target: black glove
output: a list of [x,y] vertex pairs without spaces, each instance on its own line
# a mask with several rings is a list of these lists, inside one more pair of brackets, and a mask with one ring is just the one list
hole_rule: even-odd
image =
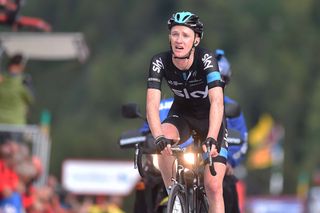
[[209,137],[205,140],[204,144],[206,145],[209,144],[211,148],[212,145],[215,145],[216,148],[218,153],[220,152],[221,148],[221,143],[217,142],[214,138],[210,137]]
[[172,140],[166,138],[162,135],[160,136],[159,136],[155,139],[155,143],[157,150],[159,153],[169,144],[171,144]]

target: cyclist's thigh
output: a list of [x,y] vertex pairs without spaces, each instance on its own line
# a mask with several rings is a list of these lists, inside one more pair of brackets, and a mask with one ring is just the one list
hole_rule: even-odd
[[[189,123],[191,124],[191,128],[195,130],[198,134],[200,136],[200,140],[203,142],[206,138],[208,133],[209,123],[209,118],[199,119],[192,117],[187,117],[188,123]],[[218,137],[218,141],[221,141],[221,149],[219,155],[213,159],[215,163],[216,162],[219,162],[225,164],[226,164],[228,151],[228,146],[226,140],[225,141],[224,137]],[[225,129],[223,125],[222,126],[219,131],[219,135],[224,135],[225,133]]]
[[[197,132],[200,137],[200,138],[203,142],[206,138],[208,133],[209,127],[209,118],[198,118],[190,116],[185,116],[186,119],[190,125],[192,129],[193,129]],[[225,122],[223,121],[220,128],[217,140],[219,141],[223,141],[226,136],[226,133]]]
[[[176,134],[172,136],[178,136],[177,139],[178,137],[180,141],[183,142],[189,138],[191,134],[191,130],[188,124],[188,123],[184,117],[176,115],[169,115],[163,122],[162,127],[163,125],[163,129],[165,128],[169,130],[171,134]],[[167,131],[163,130],[165,134],[167,133],[165,132]]]
[[206,139],[208,133],[209,125],[209,120],[210,119],[206,118],[201,119],[190,116],[187,116],[186,118],[188,122],[189,123],[190,123],[192,129],[195,130],[200,137],[200,140],[203,141]]

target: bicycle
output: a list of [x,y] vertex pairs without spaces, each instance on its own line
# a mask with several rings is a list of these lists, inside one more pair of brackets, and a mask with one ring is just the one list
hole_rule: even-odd
[[[176,177],[172,179],[173,184],[170,189],[169,198],[167,205],[167,213],[172,213],[179,212],[186,213],[191,212],[200,213],[204,213],[208,212],[209,208],[208,202],[203,184],[203,177],[204,167],[208,162],[210,169],[211,175],[216,175],[211,157],[208,157],[206,161],[203,160],[203,153],[200,139],[195,132],[192,136],[194,140],[193,146],[190,146],[191,152],[186,148],[181,148],[178,146],[173,146],[171,149],[173,154],[176,158]],[[192,166],[186,162],[186,156],[193,156],[193,161]],[[207,148],[205,155],[209,156],[210,150],[210,144],[206,144]]]
[[[157,186],[150,189],[154,196],[145,195],[145,198],[152,201],[146,203],[145,210],[150,209],[150,212],[172,212],[172,208],[166,210],[166,205],[158,202],[163,199],[163,194],[166,194],[164,187],[161,187],[162,179],[159,169],[157,168],[156,155],[156,148],[153,142],[153,138],[150,133],[143,133],[137,130],[124,132],[122,135],[119,142],[120,148],[131,148],[135,149],[134,156],[134,166],[138,171],[142,178],[151,177],[149,178],[155,180]],[[190,202],[190,211],[196,208],[196,212],[208,212],[208,204],[203,184],[201,169],[197,169],[200,167],[204,167],[201,155],[202,151],[201,146],[201,142],[196,135],[193,135],[194,142],[194,146],[198,146],[196,156],[196,161],[192,169],[186,172],[183,176],[188,176],[190,172],[196,175],[188,178],[188,187],[183,187],[186,188],[184,193],[189,200],[184,202],[184,204],[189,206]],[[122,105],[122,115],[126,118],[139,118],[145,121],[146,119],[142,116],[138,105],[134,103],[129,104]],[[225,106],[226,116],[230,118],[239,116],[240,111],[238,104],[229,104]],[[241,143],[241,137],[239,132],[228,130],[228,137],[227,141],[232,145],[232,142],[236,144]],[[175,155],[180,155],[180,162],[177,164],[183,166],[183,161],[182,156],[186,154],[186,150],[182,149],[176,148]],[[196,188],[193,193],[188,191],[193,183],[190,179],[194,179]],[[172,187],[171,192],[179,191],[181,187]],[[199,202],[195,202],[191,205],[190,201],[196,201],[203,200],[203,204]],[[182,186],[184,186],[182,181],[175,181]],[[214,175],[214,169],[211,165],[210,170]],[[189,208],[185,208],[185,212],[189,212]],[[192,193],[197,197],[191,198]],[[182,176],[177,171],[177,175]],[[177,177],[173,180],[179,180]],[[212,161],[208,163],[212,165]],[[191,148],[195,150],[195,147]],[[187,168],[186,166],[181,168]],[[171,197],[175,197],[172,194]],[[183,198],[184,201],[187,198]],[[190,195],[187,196],[188,192]],[[169,203],[167,203],[168,207]]]

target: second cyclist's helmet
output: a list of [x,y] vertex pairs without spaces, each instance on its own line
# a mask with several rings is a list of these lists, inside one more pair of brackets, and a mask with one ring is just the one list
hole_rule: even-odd
[[228,60],[225,56],[224,50],[220,49],[216,49],[215,53],[216,59],[218,63],[219,68],[222,78],[226,85],[227,84],[228,84],[231,78],[232,73],[231,68],[231,66]]
[[170,19],[168,21],[168,27],[170,31],[173,26],[180,25],[185,26],[191,28],[195,33],[199,34],[200,38],[204,37],[203,36],[203,23],[201,22],[200,21],[198,16],[189,12],[176,12],[178,13],[174,13]]

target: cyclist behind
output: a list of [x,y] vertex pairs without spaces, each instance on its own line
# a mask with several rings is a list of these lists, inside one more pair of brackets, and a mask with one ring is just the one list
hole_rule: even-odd
[[[222,183],[226,171],[227,151],[224,113],[223,94],[223,85],[217,62],[212,52],[206,49],[198,47],[203,34],[203,25],[200,21],[198,16],[189,12],[177,12],[168,20],[170,51],[160,53],[154,56],[151,61],[147,86],[146,109],[148,122],[157,147],[161,154],[159,157],[159,165],[164,183],[168,190],[171,183],[172,171],[172,165],[174,161],[170,147],[170,143],[174,140],[184,141],[190,137],[192,131],[196,131],[199,135],[202,141],[209,142],[212,148],[210,154],[214,159],[214,165],[217,175],[212,176],[207,165],[204,172],[204,184],[209,203],[209,212],[224,212],[224,207]],[[174,100],[168,116],[161,124],[159,113],[159,108],[161,96],[161,84],[164,77],[174,94]],[[207,151],[205,145],[202,150]]]
[[[247,151],[248,144],[247,143],[248,133],[246,124],[244,116],[241,111],[238,116],[230,118],[228,117],[226,118],[227,122],[227,127],[229,131],[235,130],[240,133],[241,143],[236,143],[228,142],[228,150],[227,167],[226,174],[224,180],[223,191],[224,200],[227,201],[225,207],[225,213],[236,213],[240,212],[239,208],[238,195],[236,188],[237,179],[234,175],[233,169],[237,166],[240,165]],[[225,55],[223,50],[217,49],[215,52],[223,82],[227,85],[230,82],[232,73],[230,64]],[[229,97],[225,95],[224,100],[225,105],[232,104],[237,104],[237,102]]]

